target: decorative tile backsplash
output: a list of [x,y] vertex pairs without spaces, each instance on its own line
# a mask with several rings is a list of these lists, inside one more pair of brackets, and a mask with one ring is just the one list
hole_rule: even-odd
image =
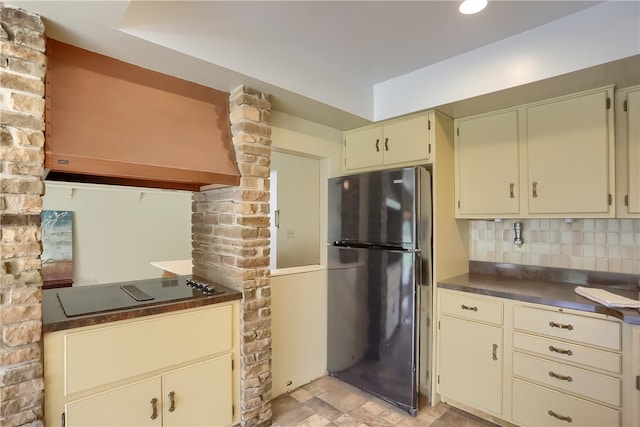
[[[499,222],[480,220],[470,220],[470,260],[477,261],[502,262],[508,263],[623,273],[640,274],[640,219],[575,219],[567,221],[562,219],[524,219],[522,220],[503,220]],[[513,244],[515,222],[520,222],[522,226],[523,251],[517,251],[518,247]]]

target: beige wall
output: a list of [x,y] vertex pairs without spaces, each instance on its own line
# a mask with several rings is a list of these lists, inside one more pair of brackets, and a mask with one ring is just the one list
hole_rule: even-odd
[[513,224],[516,220],[505,220],[499,223],[491,221],[470,221],[470,259],[477,261],[502,262],[520,264],[622,273],[640,274],[640,219],[574,219],[571,223],[558,219],[529,219],[520,221],[522,224],[525,252],[516,252],[513,243]]
[[149,265],[149,262],[191,258],[191,192],[88,184],[55,182],[45,181],[44,210],[73,210],[73,244],[74,286],[89,285],[159,277],[162,271]]

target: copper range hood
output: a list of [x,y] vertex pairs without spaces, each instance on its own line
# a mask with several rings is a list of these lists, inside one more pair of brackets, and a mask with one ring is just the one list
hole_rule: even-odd
[[101,183],[198,191],[202,186],[217,185],[238,185],[239,173],[230,134],[228,94],[217,90],[126,63],[54,40],[47,39],[46,110],[45,167],[47,180]]

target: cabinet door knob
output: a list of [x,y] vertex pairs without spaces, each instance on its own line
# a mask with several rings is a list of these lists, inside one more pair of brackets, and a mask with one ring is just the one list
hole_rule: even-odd
[[550,320],[549,324],[551,327],[558,328],[562,329],[573,330],[573,326],[570,324],[562,324],[551,321]]
[[553,371],[549,371],[549,375],[550,377],[565,381],[570,382],[574,381],[573,380],[571,376],[567,376],[559,374],[554,373]]
[[171,391],[168,395],[168,396],[170,400],[170,406],[168,410],[170,412],[176,411],[175,410],[175,392]]
[[379,152],[380,150],[379,145],[379,141],[380,143],[379,139],[376,139],[376,152]]
[[157,398],[153,398],[150,402],[152,406],[152,414],[150,418],[153,420],[157,418],[158,416],[158,411],[157,404],[158,400]]
[[548,414],[551,416],[560,420],[565,421],[570,423],[572,422],[572,418],[569,416],[562,416],[555,413],[554,411],[550,410],[549,409]]
[[549,346],[549,351],[557,353],[564,354],[570,356],[573,354],[571,350],[569,350],[559,349],[553,346]]

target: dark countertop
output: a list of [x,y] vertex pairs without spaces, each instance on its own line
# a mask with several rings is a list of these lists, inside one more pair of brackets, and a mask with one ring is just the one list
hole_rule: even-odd
[[620,319],[626,323],[640,326],[640,310],[607,307],[575,293],[575,286],[596,287],[633,299],[640,299],[640,275],[612,274],[550,268],[545,268],[487,263],[473,261],[469,263],[471,272],[439,281],[437,285],[442,288],[510,299],[608,315]]
[[[43,329],[44,333],[141,317],[214,304],[241,299],[242,293],[205,279],[194,277],[193,278],[214,286],[218,293],[208,295],[187,285],[185,281],[193,276],[175,276],[177,277],[152,279],[118,283],[43,290],[42,304],[43,314]],[[137,302],[132,299],[129,307],[121,309],[104,311],[94,311],[93,313],[74,316],[67,316],[57,292],[66,292],[62,295],[81,303],[85,299],[88,305],[95,305],[95,297],[103,295],[112,290],[119,291],[119,286],[133,284],[143,291],[156,298],[152,301],[145,301]]]

